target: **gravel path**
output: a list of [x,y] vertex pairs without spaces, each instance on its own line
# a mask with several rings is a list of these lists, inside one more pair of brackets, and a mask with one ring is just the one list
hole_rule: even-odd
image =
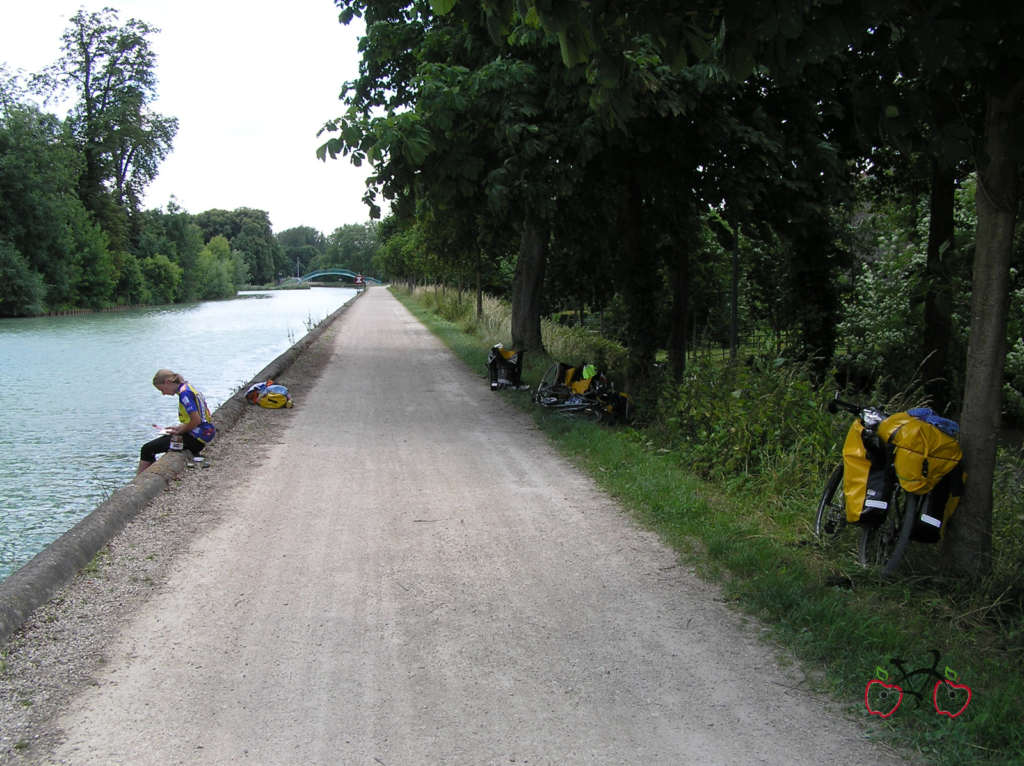
[[18,764],[659,764],[880,764],[904,762],[822,699],[811,694],[797,666],[759,639],[757,626],[740,618],[650,533],[638,529],[612,501],[554,452],[530,420],[466,370],[383,288],[372,288],[301,356],[285,378],[298,404],[290,411],[252,409],[208,451],[209,468],[190,468],[112,543],[95,572],[85,572],[3,649],[0,683],[0,761]]

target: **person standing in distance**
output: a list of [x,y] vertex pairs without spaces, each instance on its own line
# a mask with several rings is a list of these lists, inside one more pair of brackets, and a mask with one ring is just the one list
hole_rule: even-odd
[[164,434],[146,443],[141,448],[137,474],[145,470],[155,462],[158,454],[164,453],[173,448],[172,441],[176,437],[180,437],[180,445],[196,455],[215,437],[216,430],[211,420],[210,412],[203,395],[190,384],[179,374],[167,369],[159,369],[154,376],[153,384],[162,394],[168,396],[177,394],[179,402],[178,407],[179,423],[164,429]]

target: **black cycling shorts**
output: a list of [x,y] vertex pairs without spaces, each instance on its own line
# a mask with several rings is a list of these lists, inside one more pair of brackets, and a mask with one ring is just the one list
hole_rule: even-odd
[[[151,463],[156,461],[158,455],[169,451],[171,435],[162,435],[148,442],[141,447],[140,454],[140,460]],[[182,434],[183,447],[188,450],[195,456],[206,446],[205,443],[196,438],[190,433]]]

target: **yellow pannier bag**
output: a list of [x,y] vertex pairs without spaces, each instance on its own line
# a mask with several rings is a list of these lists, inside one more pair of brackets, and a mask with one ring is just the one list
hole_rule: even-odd
[[964,491],[966,475],[961,465],[958,465],[940,481],[930,494],[930,502],[925,503],[924,509],[915,521],[911,539],[916,541],[931,543],[938,542],[943,536],[947,523],[957,508]]
[[596,367],[590,363],[580,367],[573,367],[563,366],[562,375],[562,379],[565,386],[574,394],[585,394],[589,389],[593,379],[597,372]]
[[843,475],[843,488],[845,500],[846,518],[849,523],[875,523],[884,516],[888,506],[890,492],[887,486],[887,472],[884,465],[873,465],[863,441],[863,427],[859,420],[854,420],[849,429],[842,449],[844,470]]
[[936,427],[905,412],[901,412],[892,415],[879,425],[877,431],[880,437],[894,448],[893,462],[897,479],[905,491],[915,494],[927,494],[960,463],[962,456],[960,445],[955,438],[944,433]]

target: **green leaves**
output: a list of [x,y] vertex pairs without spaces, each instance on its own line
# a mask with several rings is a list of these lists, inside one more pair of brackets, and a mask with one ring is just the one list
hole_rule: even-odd
[[419,167],[424,163],[433,148],[433,144],[429,133],[418,119],[410,119],[401,127],[405,128],[400,131],[400,141],[402,153],[408,162],[414,166]]
[[[137,212],[146,187],[155,178],[160,163],[169,153],[177,128],[177,119],[153,113],[150,107],[156,96],[155,56],[147,37],[159,30],[133,18],[120,25],[115,10],[107,8],[91,14],[81,10],[72,16],[62,36],[62,53],[55,63],[30,79],[35,94],[72,104],[65,129],[80,160],[75,195],[103,227],[114,250],[128,247],[125,217]],[[18,95],[10,84],[0,84],[0,103]]]
[[456,5],[458,0],[430,0],[430,5],[434,13],[439,16],[443,16],[449,13]]

